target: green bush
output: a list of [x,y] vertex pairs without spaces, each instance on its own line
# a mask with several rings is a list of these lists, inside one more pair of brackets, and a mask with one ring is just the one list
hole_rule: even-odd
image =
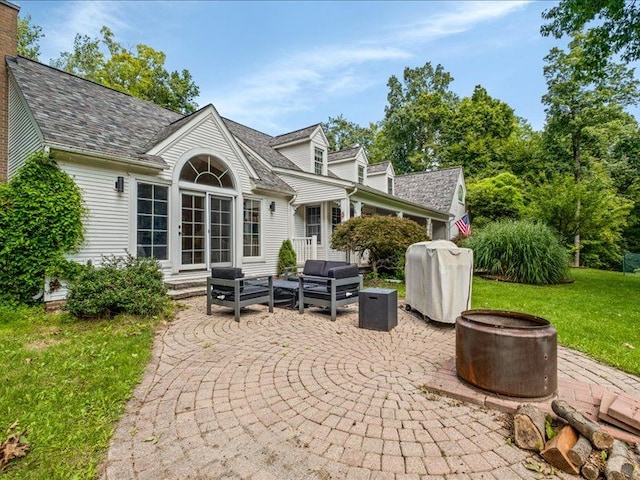
[[278,257],[278,262],[277,273],[279,276],[284,274],[286,268],[295,269],[297,266],[297,257],[291,241],[290,239],[284,240],[279,250]]
[[76,251],[83,241],[83,230],[82,219],[84,212],[80,190],[74,182],[47,154],[40,152],[31,155],[8,184],[0,185],[0,300],[21,303],[30,303],[35,295],[43,289],[45,274],[67,274],[69,263],[64,255]]
[[560,283],[568,277],[569,256],[567,251],[550,228],[543,224],[529,221],[520,221],[506,220],[489,224],[470,237],[464,242],[464,246],[474,250],[474,265],[476,269],[486,270],[491,274],[499,276],[508,281],[530,284],[553,284]]
[[425,241],[429,239],[423,226],[409,219],[392,216],[373,215],[352,218],[336,226],[331,238],[331,248],[343,251],[351,251],[363,254],[368,251],[370,263],[374,273],[390,273],[396,277],[402,278],[405,254],[408,247],[414,243]]
[[137,315],[157,315],[168,305],[167,291],[159,265],[156,260],[149,258],[136,258],[128,255],[124,257],[105,257],[100,268],[88,263],[70,284],[67,300],[66,309],[77,317],[108,317],[121,313],[125,313]]

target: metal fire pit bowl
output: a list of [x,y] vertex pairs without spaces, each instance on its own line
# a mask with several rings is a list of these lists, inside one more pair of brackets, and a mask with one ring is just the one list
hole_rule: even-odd
[[458,377],[475,386],[486,391],[511,397],[528,398],[545,398],[555,394],[557,387],[557,333],[554,327],[545,319],[522,313],[493,310],[470,310],[462,312],[456,321],[456,368]]

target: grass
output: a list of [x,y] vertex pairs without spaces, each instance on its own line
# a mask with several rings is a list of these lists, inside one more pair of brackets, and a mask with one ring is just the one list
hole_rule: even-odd
[[115,423],[121,415],[135,385],[139,380],[150,357],[153,334],[161,319],[120,316],[112,320],[77,321],[66,315],[53,315],[34,308],[8,308],[0,305],[0,352],[3,368],[0,374],[0,432],[6,439],[8,427],[15,421],[19,422],[18,430],[28,429],[26,440],[31,446],[31,450],[23,459],[12,462],[2,479],[93,479],[97,477],[99,465],[103,461]]
[[[589,269],[571,269],[570,274],[575,281],[571,283],[546,286],[528,285],[487,280],[477,277],[473,278],[472,309],[497,309],[529,313],[549,320],[557,330],[559,343],[585,353],[598,360],[627,372],[640,375],[640,274],[633,275]],[[367,287],[388,288],[398,289],[398,297],[405,297],[405,285],[378,281],[367,282]]]
[[472,307],[476,309],[497,309],[523,312],[546,318],[557,329],[559,343],[583,352],[596,359],[630,373],[640,375],[640,275],[625,275],[621,273],[588,269],[574,269],[569,272],[575,283],[547,286],[537,286],[484,280],[474,276],[473,284]]

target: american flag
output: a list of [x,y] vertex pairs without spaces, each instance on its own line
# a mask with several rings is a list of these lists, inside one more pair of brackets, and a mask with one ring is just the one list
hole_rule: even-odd
[[459,231],[461,235],[466,236],[470,235],[471,231],[471,225],[470,227],[469,217],[467,213],[465,213],[462,217],[455,222],[455,224]]

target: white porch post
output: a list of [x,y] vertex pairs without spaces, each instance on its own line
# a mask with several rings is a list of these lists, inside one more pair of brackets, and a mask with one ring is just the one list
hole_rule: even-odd
[[433,231],[432,222],[431,218],[427,218],[427,224],[426,226],[427,234],[429,237],[429,238],[433,239],[433,235],[432,232]]
[[349,198],[345,198],[340,200],[341,218],[341,222],[344,222],[350,219],[350,202]]
[[401,211],[397,211],[399,212],[396,212],[397,217],[399,218],[403,218],[403,212]]
[[354,217],[360,217],[362,212],[362,202],[358,201],[357,200],[354,204]]

